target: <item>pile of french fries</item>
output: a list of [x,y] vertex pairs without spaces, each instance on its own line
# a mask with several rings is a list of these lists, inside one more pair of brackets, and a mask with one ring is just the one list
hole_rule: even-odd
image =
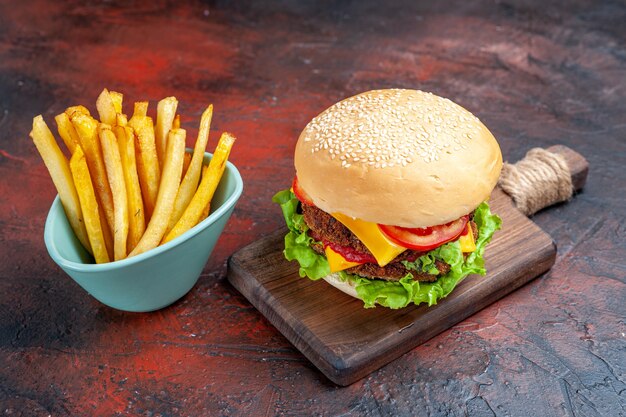
[[167,97],[157,103],[156,125],[148,114],[148,101],[135,102],[133,114],[129,120],[122,111],[123,97],[121,93],[104,89],[96,101],[99,120],[95,119],[84,106],[73,106],[55,117],[59,133],[71,157],[68,161],[41,115],[35,117],[30,135],[52,178],[70,224],[77,238],[98,263],[117,261],[146,252],[183,234],[208,216],[211,200],[223,174],[235,137],[227,132],[222,134],[209,165],[203,167],[203,158],[208,140],[213,108],[210,104],[202,115],[198,135],[192,154],[185,152],[186,131],[180,127],[180,117],[177,113],[178,100],[174,97]]

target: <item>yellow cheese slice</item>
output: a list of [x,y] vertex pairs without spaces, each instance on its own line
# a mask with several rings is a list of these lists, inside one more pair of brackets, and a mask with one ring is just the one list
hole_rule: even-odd
[[354,262],[346,260],[343,256],[335,251],[331,248],[327,246],[325,249],[325,253],[328,261],[331,272],[336,272],[340,271],[362,264],[362,262]]
[[472,252],[476,250],[476,246],[474,238],[472,229],[469,223],[467,224],[468,232],[464,235],[459,238],[459,242],[461,250],[465,253]]
[[376,223],[359,220],[340,213],[333,213],[332,216],[348,228],[353,233],[357,236],[369,250],[377,261],[380,266],[384,266],[407,249],[392,242],[383,235]]

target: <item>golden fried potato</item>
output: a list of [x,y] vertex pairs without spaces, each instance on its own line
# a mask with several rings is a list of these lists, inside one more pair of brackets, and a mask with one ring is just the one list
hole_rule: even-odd
[[135,140],[132,128],[118,125],[114,129],[117,138],[124,176],[127,194],[127,198],[129,218],[129,230],[127,242],[127,253],[130,253],[137,245],[144,233],[145,229],[145,215],[135,156]]
[[159,165],[162,169],[165,156],[168,134],[172,127],[175,116],[178,103],[177,99],[174,97],[168,97],[159,101],[157,107],[157,114],[155,130],[155,137],[158,160],[159,160]]
[[184,176],[188,169],[192,159],[192,154],[186,152],[184,156],[183,167],[183,169],[181,175],[181,183],[184,177]]
[[123,100],[123,94],[119,92],[113,91],[109,91],[109,94],[113,103],[115,110],[116,114],[122,114]]
[[134,129],[136,142],[135,145],[137,168],[139,178],[144,202],[146,222],[150,220],[156,204],[161,176],[156,149],[154,131],[152,119],[146,116],[132,117],[128,125]]
[[116,126],[127,126],[128,122],[127,117],[125,114],[119,114],[119,112],[116,116]]
[[98,133],[102,149],[106,172],[113,196],[114,214],[115,225],[113,229],[114,253],[114,260],[120,260],[125,258],[127,254],[127,240],[129,229],[129,223],[127,194],[121,158],[116,137],[110,126],[101,123],[98,128]]
[[210,163],[206,174],[202,179],[190,203],[179,220],[167,235],[163,241],[165,243],[179,236],[194,226],[199,222],[203,212],[209,204],[220,181],[229,155],[236,138],[230,134],[226,132],[222,134]]
[[100,121],[111,126],[116,123],[116,111],[114,103],[108,90],[105,88],[98,97],[96,103],[97,110],[99,114]]
[[99,121],[93,118],[87,108],[81,105],[71,106],[55,117],[59,134],[71,155],[69,162],[40,115],[34,119],[31,136],[49,171],[74,232],[86,250],[93,254],[97,263],[119,260],[142,253],[179,236],[209,216],[213,196],[221,178],[235,138],[229,133],[222,134],[210,163],[204,167],[203,161],[209,135],[213,109],[212,104],[203,112],[193,153],[185,152],[186,131],[181,128],[181,115],[177,114],[178,102],[174,96],[164,98],[158,102],[155,122],[148,114],[149,101],[135,101],[131,119],[122,113],[124,94],[104,88],[96,100]]
[[[202,212],[200,218],[198,222],[200,222],[207,218],[210,213],[211,202],[208,203],[205,208]],[[202,176],[204,177],[204,176],[209,174],[209,167],[207,166],[205,166],[202,172]]]
[[168,146],[166,151],[162,177],[157,200],[153,215],[141,240],[129,256],[134,256],[158,246],[165,233],[168,223],[169,218],[173,209],[175,197],[179,187],[182,168],[185,150],[185,138],[186,132],[182,129],[178,129],[169,131],[168,140]]
[[70,168],[73,179],[77,187],[78,195],[84,215],[85,225],[93,253],[96,263],[108,263],[110,259],[105,242],[99,213],[99,209],[86,160],[85,156],[80,145],[78,145],[70,161]]
[[205,151],[208,140],[211,122],[212,118],[213,106],[209,105],[202,115],[197,139],[195,144],[191,163],[180,186],[176,199],[173,212],[168,225],[168,232],[171,230],[183,214],[197,190]]
[[73,154],[76,145],[80,143],[80,140],[73,125],[72,124],[69,117],[66,113],[62,113],[54,117],[57,124],[58,132],[70,153]]
[[130,119],[137,117],[145,117],[147,116],[148,104],[150,104],[146,101],[143,101],[139,102],[135,102],[134,105],[134,110],[133,115]]
[[105,164],[103,159],[101,146],[97,130],[98,122],[91,117],[80,113],[75,113],[71,120],[80,139],[82,149],[85,155],[98,201],[105,216],[108,230],[104,231],[105,236],[110,235],[115,226],[113,198],[109,182],[107,177]]
[[64,156],[42,116],[40,115],[33,118],[33,126],[30,135],[48,170],[59,195],[60,199],[69,222],[76,236],[86,250],[91,253],[92,250],[84,223],[82,211],[79,199],[66,157]]
[[85,107],[81,105],[76,105],[78,106],[74,106],[68,107],[65,111],[65,112],[68,116],[70,119],[76,114],[82,114],[87,116],[91,116],[89,110]]

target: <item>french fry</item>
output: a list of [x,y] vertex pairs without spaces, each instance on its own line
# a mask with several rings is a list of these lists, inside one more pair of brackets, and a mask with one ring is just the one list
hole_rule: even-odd
[[73,179],[77,187],[79,200],[84,214],[85,225],[96,263],[105,263],[110,261],[101,225],[98,205],[89,172],[85,156],[80,145],[78,145],[70,161],[70,168]]
[[115,110],[116,114],[122,114],[123,98],[123,94],[119,92],[113,91],[109,91],[109,94],[113,103]]
[[105,87],[98,97],[96,101],[96,105],[99,116],[101,122],[110,125],[114,125],[116,121],[116,113],[115,106],[111,97],[108,90]]
[[210,209],[211,203],[209,203],[202,212],[199,219],[198,223],[199,223],[207,218],[210,212]]
[[101,209],[104,213],[106,220],[103,232],[108,246],[109,251],[112,255],[112,242],[109,238],[115,226],[113,199],[109,182],[107,176],[100,143],[97,131],[98,122],[91,117],[83,114],[75,113],[71,120],[80,139],[82,149],[85,155],[93,184]]
[[[98,204],[99,209],[98,211],[101,228],[103,235],[106,249],[110,259],[114,258],[113,257],[114,251],[114,245],[112,233],[108,226],[106,217],[103,210],[99,208],[103,207],[96,193],[96,201]],[[93,182],[92,185],[93,188]]]
[[144,209],[137,169],[135,155],[135,142],[133,129],[127,126],[118,125],[113,129],[117,138],[126,188],[129,218],[129,230],[127,242],[127,253],[130,253],[137,245],[144,233],[145,229],[145,220]]
[[71,120],[74,114],[82,114],[87,116],[91,116],[89,110],[85,107],[81,105],[76,105],[78,106],[74,106],[68,107],[65,111],[65,112]]
[[161,182],[154,212],[143,236],[138,244],[128,257],[134,256],[156,247],[164,236],[167,226],[169,218],[173,209],[175,197],[180,183],[180,179],[185,150],[185,138],[186,132],[182,129],[176,129],[169,132]]
[[176,223],[181,217],[192,199],[198,187],[198,183],[200,176],[204,154],[208,140],[210,126],[212,118],[213,106],[209,105],[202,115],[197,139],[194,148],[192,160],[187,170],[184,178],[179,188],[174,207],[174,210],[168,224],[168,232],[173,228]]
[[33,127],[30,135],[48,170],[56,188],[68,220],[76,236],[86,250],[92,254],[92,251],[84,221],[79,199],[67,159],[66,159],[41,115],[33,118]]
[[236,139],[230,134],[225,131],[221,136],[213,156],[209,164],[208,171],[201,181],[191,201],[185,210],[182,216],[161,243],[165,243],[179,236],[197,224],[202,214],[206,207],[210,202],[223,174],[230,151]]
[[168,97],[159,101],[157,107],[157,114],[155,131],[155,135],[157,154],[161,170],[163,167],[164,156],[166,149],[168,134],[171,129],[176,113],[178,102],[175,97]]
[[107,177],[110,185],[113,197],[114,217],[115,225],[113,229],[114,253],[114,260],[120,260],[125,258],[127,254],[127,240],[129,229],[129,219],[128,212],[127,193],[121,159],[116,137],[108,124],[100,124],[98,128],[98,134],[102,148]]
[[119,112],[116,116],[116,126],[127,126],[128,122],[127,116],[124,114],[119,114]]
[[80,143],[80,140],[73,125],[72,124],[69,117],[66,113],[62,113],[54,117],[57,124],[58,132],[70,153],[73,154],[76,145]]
[[192,154],[186,152],[184,156],[182,173],[181,174],[181,183],[184,176],[187,171],[192,159]]
[[140,102],[135,102],[134,105],[134,110],[133,115],[131,119],[137,117],[146,117],[147,115],[148,103],[147,101],[142,101]]
[[[211,202],[209,202],[206,206],[204,210],[202,212],[199,221],[200,222],[207,218],[210,212]],[[209,167],[207,166],[206,165],[203,169],[202,175],[203,177],[209,174]]]
[[161,177],[156,149],[154,132],[152,118],[145,116],[132,117],[128,125],[134,129],[136,142],[135,147],[137,167],[144,203],[146,221],[149,221],[155,208]]
[[180,116],[181,115],[177,114],[174,119],[172,126],[173,129],[179,129],[181,125],[180,118]]

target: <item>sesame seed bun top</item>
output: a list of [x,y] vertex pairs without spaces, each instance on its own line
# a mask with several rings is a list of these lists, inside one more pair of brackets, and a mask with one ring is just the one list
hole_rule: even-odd
[[447,99],[417,90],[388,89],[369,91],[346,99],[328,108],[309,123],[301,134],[296,147],[294,161],[299,184],[319,208],[329,213],[337,212],[363,220],[383,224],[407,227],[425,227],[447,223],[474,210],[481,202],[487,199],[497,182],[502,164],[502,157],[497,141],[485,126],[467,110]]

